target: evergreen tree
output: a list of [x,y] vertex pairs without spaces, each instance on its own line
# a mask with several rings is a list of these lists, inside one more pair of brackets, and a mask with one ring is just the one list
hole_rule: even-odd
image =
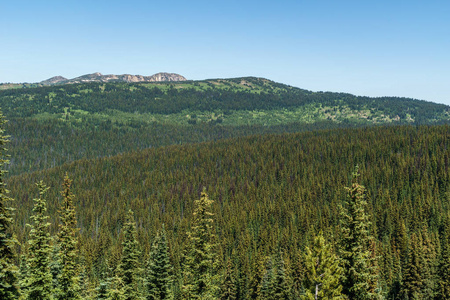
[[4,165],[9,162],[5,158],[5,145],[8,141],[8,137],[4,135],[4,125],[6,122],[1,112],[0,113],[0,299],[16,299],[19,295],[19,290],[17,277],[18,275],[18,269],[14,262],[15,256],[13,248],[17,241],[13,234],[9,231],[13,221],[12,216],[13,209],[11,208],[9,202],[13,200],[7,196],[8,192],[3,181],[4,173],[5,175]]
[[341,209],[341,227],[340,254],[342,261],[344,270],[343,289],[343,293],[351,299],[359,300],[370,299],[376,299],[377,295],[373,291],[372,283],[377,281],[375,277],[375,267],[373,262],[373,258],[369,249],[373,238],[370,234],[369,229],[371,224],[368,213],[366,211],[367,202],[365,200],[365,188],[356,181],[359,175],[357,167],[356,171],[353,175],[353,182],[351,187],[346,188],[348,193],[345,207]]
[[290,287],[288,283],[289,281],[287,277],[283,258],[281,252],[276,256],[271,287],[270,295],[271,295],[270,299],[277,300],[284,300],[289,299],[290,293]]
[[39,189],[39,198],[33,199],[35,203],[33,210],[34,214],[30,217],[34,223],[31,226],[29,237],[28,266],[29,282],[27,288],[27,294],[26,299],[35,300],[43,300],[52,299],[52,275],[50,271],[49,263],[51,251],[51,239],[49,231],[50,223],[46,221],[49,217],[46,215],[47,211],[47,204],[44,195],[48,189],[41,180],[37,185]]
[[76,235],[78,231],[74,205],[73,200],[74,196],[71,191],[71,181],[66,174],[63,185],[62,195],[63,199],[59,212],[60,218],[59,231],[57,235],[57,239],[59,251],[58,256],[58,262],[61,269],[58,278],[58,288],[57,299],[65,300],[76,299],[80,299],[80,291],[78,274],[79,270],[77,265],[78,261],[77,239]]
[[124,286],[122,279],[118,274],[115,274],[113,278],[111,279],[110,284],[108,288],[107,295],[107,299],[110,300],[125,300],[126,298]]
[[[61,265],[59,257],[59,253],[60,251],[58,243],[54,243],[52,249],[52,251],[50,259],[50,271],[52,275],[52,285],[54,293],[57,295],[59,286],[58,285],[59,276],[61,275]],[[52,239],[55,240],[55,238]]]
[[439,277],[438,282],[438,299],[450,299],[450,239],[450,216],[447,216],[444,225],[443,235],[442,242],[442,249],[440,258],[440,262],[438,272]]
[[146,278],[147,294],[147,299],[151,300],[164,299],[170,299],[171,297],[170,290],[171,278],[170,274],[172,269],[170,264],[168,247],[164,225],[162,228],[157,234],[153,242],[147,266]]
[[109,282],[101,280],[103,281],[100,281],[99,286],[96,288],[95,293],[96,291],[96,295],[95,299],[98,300],[104,300],[108,299],[108,283]]
[[320,232],[318,236],[315,237],[312,248],[306,247],[305,261],[305,293],[301,298],[311,300],[317,299],[330,300],[344,299],[342,292],[342,285],[340,281],[343,274],[343,270],[339,265],[339,258],[334,254],[330,245],[325,242],[322,232]]
[[232,262],[230,258],[228,261],[226,270],[224,278],[222,283],[221,290],[220,300],[236,300],[237,298],[237,291],[235,283],[235,279],[233,273]]
[[122,257],[119,271],[123,288],[124,300],[132,300],[139,299],[140,295],[138,288],[138,283],[140,274],[139,261],[139,257],[140,255],[138,242],[136,236],[137,234],[135,221],[133,211],[130,209],[127,214],[124,226],[124,239],[122,243]]
[[267,260],[266,267],[266,269],[259,286],[258,295],[257,299],[263,300],[264,299],[271,299],[273,295],[272,292],[273,292],[274,274],[274,269],[272,257]]
[[252,265],[252,274],[248,275],[251,276],[249,284],[249,299],[253,299],[253,300],[258,298],[260,291],[260,285],[262,281],[266,271],[265,264],[265,258],[258,252],[256,256],[254,257]]
[[188,252],[186,256],[184,264],[182,293],[184,299],[217,299],[218,286],[219,276],[217,270],[217,263],[214,257],[216,254],[214,251],[215,246],[214,241],[215,236],[213,232],[212,222],[213,223],[212,214],[209,210],[214,200],[210,200],[204,188],[199,200],[195,200],[194,218],[191,232],[189,234],[189,245]]
[[22,295],[26,295],[27,293],[27,287],[29,283],[29,279],[27,257],[25,254],[22,254],[20,258],[20,262],[19,283]]
[[423,276],[424,259],[421,245],[422,245],[421,238],[416,233],[412,233],[411,237],[411,241],[409,245],[408,258],[406,268],[404,272],[402,288],[402,296],[406,299],[423,299],[427,298],[423,291],[425,283]]

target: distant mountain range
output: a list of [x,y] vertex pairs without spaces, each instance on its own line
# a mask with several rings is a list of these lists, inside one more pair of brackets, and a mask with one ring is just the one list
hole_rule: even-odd
[[153,76],[133,75],[128,74],[116,75],[112,74],[106,75],[96,72],[97,73],[88,74],[77,77],[72,79],[68,79],[64,77],[60,76],[56,76],[40,82],[40,84],[45,85],[65,84],[74,83],[99,82],[126,82],[130,83],[135,82],[159,82],[186,81],[186,78],[178,74],[172,73],[167,73],[163,72],[152,75]]

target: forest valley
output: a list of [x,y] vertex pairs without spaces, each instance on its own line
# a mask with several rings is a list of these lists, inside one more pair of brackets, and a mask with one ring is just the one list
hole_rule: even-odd
[[173,83],[92,83],[0,90],[0,103],[6,118],[0,117],[0,299],[328,299],[450,299],[450,125],[450,107],[413,99],[388,97],[372,98],[340,93],[306,91],[260,78],[247,77]]
[[[397,126],[328,130],[276,135],[254,136],[197,144],[161,147],[105,158],[72,162],[52,169],[10,177],[7,192],[3,169],[0,187],[0,299],[450,299],[450,285],[449,142],[449,125],[434,126]],[[7,164],[5,148],[8,138],[2,130],[2,169]]]

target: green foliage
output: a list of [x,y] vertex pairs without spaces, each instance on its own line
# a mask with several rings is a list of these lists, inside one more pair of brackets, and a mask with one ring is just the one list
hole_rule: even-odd
[[33,222],[30,226],[30,231],[28,243],[29,247],[27,264],[28,266],[28,284],[26,287],[27,292],[26,299],[40,300],[53,299],[52,294],[52,275],[50,271],[49,263],[51,251],[51,239],[49,231],[50,223],[47,221],[49,217],[47,214],[47,204],[44,195],[48,189],[44,183],[41,181],[37,184],[39,191],[39,198],[34,199],[34,206],[33,210],[34,214],[30,217]]
[[119,269],[119,273],[121,277],[121,282],[123,286],[123,294],[126,300],[134,300],[140,298],[140,294],[137,288],[140,275],[140,256],[139,245],[136,236],[136,223],[134,217],[133,211],[130,209],[127,214],[123,230],[124,232],[124,239],[122,243],[122,257]]
[[233,267],[232,262],[233,261],[229,260],[228,261],[225,273],[221,286],[220,300],[236,300],[237,298],[237,291],[236,284],[234,276],[234,271]]
[[339,259],[333,251],[331,245],[326,242],[321,231],[314,239],[313,245],[311,247],[306,247],[305,260],[305,294],[300,298],[309,300],[320,299],[328,300],[331,299],[344,299],[342,292],[341,278],[343,274],[343,270],[339,263]]
[[80,299],[80,288],[78,284],[79,279],[78,277],[79,269],[77,265],[78,261],[77,236],[76,235],[78,231],[74,205],[73,200],[74,196],[71,191],[71,181],[66,174],[63,185],[63,191],[61,192],[63,199],[59,212],[60,222],[57,237],[58,249],[59,247],[58,260],[61,270],[57,279],[58,283],[57,295],[57,299],[65,300],[74,299]]
[[444,225],[443,236],[442,240],[443,244],[441,255],[439,262],[438,277],[439,275],[438,286],[438,299],[450,299],[450,239],[450,216],[447,215],[445,219]]
[[371,223],[367,211],[367,203],[365,199],[365,187],[361,185],[357,182],[358,172],[358,167],[353,175],[353,182],[351,186],[346,188],[348,193],[345,208],[341,208],[341,228],[342,234],[340,244],[340,254],[342,261],[344,270],[343,289],[343,293],[351,299],[375,299],[376,296],[370,284],[373,280],[375,273],[369,248],[373,238],[369,232]]
[[276,257],[272,272],[272,281],[270,285],[271,289],[269,295],[270,295],[269,299],[278,300],[285,300],[290,299],[290,287],[288,278],[285,267],[283,258],[280,252]]
[[188,235],[189,241],[187,254],[185,258],[183,273],[183,284],[182,288],[183,294],[183,298],[188,299],[216,299],[219,286],[219,277],[217,267],[217,261],[215,249],[215,236],[213,232],[213,213],[210,212],[213,200],[210,200],[204,189],[201,193],[200,199],[194,201],[195,205],[193,216],[193,223],[190,231]]
[[10,206],[9,202],[13,199],[8,196],[8,191],[3,180],[5,172],[4,165],[9,162],[5,158],[5,145],[8,141],[8,137],[4,135],[4,127],[5,121],[0,111],[0,299],[16,299],[19,295],[19,291],[17,279],[18,273],[18,268],[14,265],[15,256],[14,247],[17,241],[13,234],[11,233],[10,228],[13,222],[13,210]]
[[150,255],[147,263],[146,276],[147,299],[152,300],[156,300],[171,299],[172,295],[170,289],[172,268],[170,262],[167,240],[164,225],[161,230],[157,234],[152,244]]

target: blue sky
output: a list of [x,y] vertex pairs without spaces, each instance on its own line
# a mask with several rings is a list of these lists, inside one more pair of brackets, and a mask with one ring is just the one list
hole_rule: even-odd
[[399,1],[395,0],[360,1],[300,1],[234,1],[111,1],[96,0],[60,1],[0,1],[0,82],[36,82],[58,75],[70,78],[89,73],[151,75],[161,71],[178,73],[191,80],[248,76],[257,76],[315,91],[347,92],[358,95],[411,97],[450,105],[450,1]]

